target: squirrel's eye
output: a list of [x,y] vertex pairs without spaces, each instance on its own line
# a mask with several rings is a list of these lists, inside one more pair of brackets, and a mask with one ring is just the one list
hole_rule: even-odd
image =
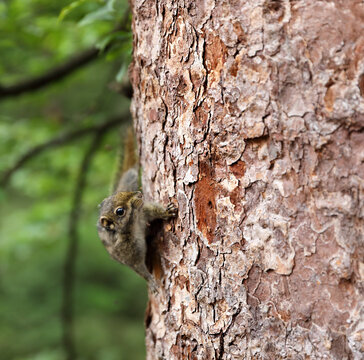
[[123,216],[125,214],[125,210],[121,207],[120,207],[115,210],[115,214],[119,216]]

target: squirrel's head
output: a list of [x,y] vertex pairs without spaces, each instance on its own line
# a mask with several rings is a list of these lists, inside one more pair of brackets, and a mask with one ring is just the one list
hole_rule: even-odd
[[119,192],[105,199],[100,205],[99,226],[105,230],[113,232],[115,231],[121,233],[128,232],[132,229],[128,229],[129,225],[133,223],[133,218],[136,214],[143,204],[142,194],[139,190],[134,192]]

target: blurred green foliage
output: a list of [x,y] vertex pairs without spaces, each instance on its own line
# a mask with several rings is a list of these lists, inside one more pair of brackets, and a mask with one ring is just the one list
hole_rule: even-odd
[[[124,30],[111,36],[110,33],[124,17],[127,6],[127,1],[76,1],[71,6],[71,1],[61,0],[54,2],[46,0],[9,0],[0,2],[0,85],[7,86],[41,74],[92,45],[104,49],[113,40],[113,45],[95,61],[62,80],[37,91],[0,100],[0,175],[31,148],[65,132],[101,123],[117,114],[127,113],[130,101],[109,90],[109,85],[125,69],[130,58],[131,37],[129,32]],[[68,238],[68,220],[77,175],[82,158],[91,140],[89,135],[62,147],[47,150],[27,163],[13,175],[7,187],[0,189],[0,358],[8,360],[57,360],[65,358],[61,340],[62,333],[60,310],[61,306],[63,267]],[[115,128],[109,131],[95,157],[88,174],[79,227],[80,245],[76,264],[75,309],[75,341],[79,359],[145,359],[143,320],[146,303],[146,283],[130,270],[111,260],[99,240],[96,233],[97,204],[108,194],[119,140],[119,130]]]

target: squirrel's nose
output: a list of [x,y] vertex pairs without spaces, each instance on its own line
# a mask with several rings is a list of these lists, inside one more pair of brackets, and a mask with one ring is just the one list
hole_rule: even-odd
[[108,218],[104,216],[101,216],[99,220],[100,223],[103,228],[104,226],[104,228],[113,230],[115,227],[113,221]]

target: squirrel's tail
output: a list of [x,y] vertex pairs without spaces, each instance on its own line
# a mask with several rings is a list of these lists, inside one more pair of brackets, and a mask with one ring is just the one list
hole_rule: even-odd
[[136,147],[134,133],[132,126],[129,126],[126,132],[126,136],[124,136],[123,147],[124,153],[122,165],[122,175],[126,172],[131,168],[137,166],[137,162]]
[[127,170],[121,177],[117,187],[116,192],[133,191],[138,191],[139,189],[139,181],[138,170],[137,166],[134,166],[134,167]]
[[118,157],[117,171],[114,178],[112,189],[112,193],[116,192],[125,191],[137,191],[139,187],[138,164],[136,152],[135,150],[136,148],[133,130],[131,125],[127,130],[125,135],[121,134],[120,136],[122,140],[119,152]]

